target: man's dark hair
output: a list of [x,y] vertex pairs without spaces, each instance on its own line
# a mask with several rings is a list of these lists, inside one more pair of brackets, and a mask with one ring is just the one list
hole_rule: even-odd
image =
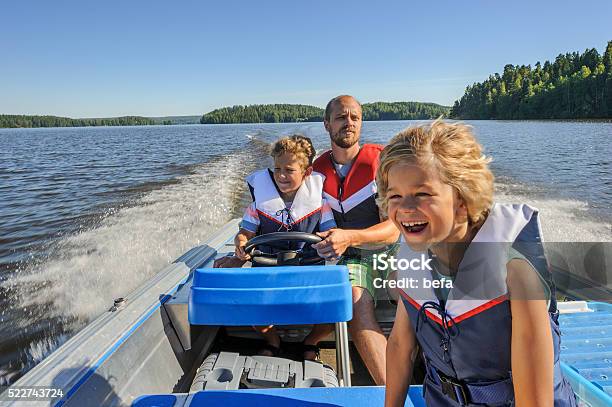
[[350,95],[339,95],[330,100],[326,106],[324,115],[324,119],[325,121],[329,121],[331,116],[331,112],[335,104],[341,99],[347,97],[354,99],[359,105],[361,109],[361,104],[357,99]]

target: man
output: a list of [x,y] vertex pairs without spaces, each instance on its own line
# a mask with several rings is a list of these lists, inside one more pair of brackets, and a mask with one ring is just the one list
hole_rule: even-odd
[[332,208],[338,228],[317,234],[325,240],[313,246],[321,256],[331,261],[343,255],[342,260],[338,263],[347,265],[352,285],[353,307],[353,318],[349,324],[350,333],[361,357],[377,385],[386,384],[385,363],[386,339],[375,318],[375,294],[373,280],[378,276],[373,268],[371,253],[363,249],[373,249],[373,244],[378,244],[378,248],[398,241],[399,232],[389,220],[382,221],[376,201],[376,185],[375,180],[381,146],[372,144],[359,145],[362,117],[361,105],[353,96],[341,95],[331,100],[325,110],[324,125],[331,138],[331,149],[320,156],[313,164],[315,170],[326,176],[323,189],[324,195]]

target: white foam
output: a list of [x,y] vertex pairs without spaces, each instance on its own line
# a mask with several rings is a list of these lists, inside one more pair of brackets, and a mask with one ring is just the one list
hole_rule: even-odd
[[36,364],[41,361],[54,350],[62,344],[68,339],[68,335],[63,334],[53,338],[46,337],[38,341],[30,343],[28,348],[26,352],[28,353],[29,359],[32,363]]
[[17,376],[20,373],[16,370],[12,369],[11,368],[10,364],[5,367],[0,366],[0,386],[9,386]]
[[[2,284],[17,287],[22,298],[19,304],[25,309],[52,303],[48,316],[61,318],[65,321],[73,321],[77,328],[98,315],[111,306],[114,298],[126,295],[189,249],[204,242],[216,229],[232,217],[233,203],[244,190],[245,158],[242,154],[235,154],[213,162],[206,163],[196,169],[196,173],[182,178],[181,182],[150,192],[140,199],[135,206],[122,209],[102,221],[100,226],[63,239],[59,245],[60,258],[49,260],[39,267],[21,272]],[[16,327],[27,327],[32,322],[26,317],[18,321],[10,321]]]
[[502,203],[525,203],[539,209],[541,223],[545,241],[552,242],[605,242],[612,241],[612,224],[604,220],[599,220],[595,218],[587,202],[569,199],[548,199],[536,197],[532,194],[524,192],[525,187],[517,184],[496,183],[495,201]]

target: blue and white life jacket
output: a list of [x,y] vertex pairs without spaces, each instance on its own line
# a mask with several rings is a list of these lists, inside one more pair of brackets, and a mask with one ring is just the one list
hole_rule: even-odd
[[[255,211],[258,225],[249,224],[248,211],[240,226],[255,232],[259,235],[277,232],[293,231],[311,233],[327,230],[336,226],[331,211],[325,220],[322,211],[324,202],[322,197],[323,185],[325,177],[320,173],[314,172],[306,178],[296,193],[290,208],[287,208],[274,181],[272,172],[268,168],[253,173],[246,178],[254,203],[250,208]],[[280,249],[292,250],[302,249],[305,244],[298,242],[287,242],[287,246]],[[280,250],[278,245],[274,248],[268,247],[259,247],[262,252],[274,253]],[[313,251],[315,250],[307,248],[303,250]],[[315,254],[310,252],[308,256]]]
[[[508,250],[512,247],[521,253],[534,267],[549,289],[551,296],[549,312],[554,351],[554,390],[555,406],[575,406],[575,399],[569,383],[562,375],[559,364],[560,334],[557,318],[554,286],[545,260],[537,210],[527,205],[495,204],[484,223],[466,250],[446,300],[440,300],[433,288],[423,283],[425,278],[432,281],[432,270],[411,270],[400,271],[400,278],[416,278],[418,288],[403,288],[400,293],[425,359],[427,373],[424,385],[424,394],[427,406],[486,405],[509,405],[515,400],[511,372],[511,356],[512,318],[506,280],[507,274]],[[403,258],[418,255],[404,246],[398,257]]]

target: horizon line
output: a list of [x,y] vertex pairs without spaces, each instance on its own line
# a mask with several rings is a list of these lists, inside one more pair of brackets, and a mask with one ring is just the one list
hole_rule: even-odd
[[[204,113],[194,114],[177,114],[155,115],[124,114],[118,115],[101,116],[91,117],[93,116],[86,117],[64,116],[56,114],[24,113],[0,113],[0,116],[43,116],[58,117],[72,119],[108,119],[126,117],[162,118],[171,117],[192,117],[197,116],[201,117],[206,114],[224,108],[238,106],[250,106],[273,105],[297,105],[317,107],[324,110],[326,106],[322,106],[299,103],[255,103],[253,104],[238,104],[221,106]],[[362,102],[361,105],[376,103],[413,103],[432,104],[448,108],[452,108],[452,105],[446,105],[434,102],[408,101],[404,100],[384,101],[379,100],[372,102]]]

